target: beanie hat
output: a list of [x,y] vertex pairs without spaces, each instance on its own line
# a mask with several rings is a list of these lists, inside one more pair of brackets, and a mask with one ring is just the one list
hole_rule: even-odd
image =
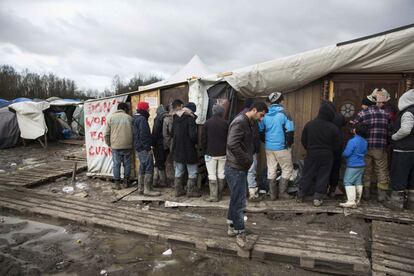
[[369,97],[364,97],[362,101],[362,105],[370,106],[375,105],[375,102],[374,102],[369,99],[367,98]]
[[223,107],[224,106],[222,106],[218,104],[214,104],[212,108],[212,113],[213,115],[217,115],[221,116],[223,115],[225,111]]
[[269,99],[270,103],[275,103],[279,100],[282,95],[282,93],[280,92],[273,92],[268,96],[268,101]]
[[391,98],[389,93],[388,92],[385,88],[380,88],[382,89],[375,88],[371,94],[370,96],[375,98],[376,100],[376,102],[388,102],[390,99]]
[[186,105],[184,106],[186,107],[192,111],[194,114],[196,111],[196,107],[195,103],[191,102],[190,102]]
[[161,105],[157,107],[156,112],[157,115],[159,115],[165,112],[165,109],[163,105],[161,103]]
[[139,102],[137,106],[138,111],[139,110],[143,110],[148,111],[149,107],[149,106],[148,102]]

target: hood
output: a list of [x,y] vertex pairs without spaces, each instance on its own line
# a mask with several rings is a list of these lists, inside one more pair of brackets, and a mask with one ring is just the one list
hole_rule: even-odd
[[414,89],[411,89],[407,91],[400,97],[398,104],[398,109],[401,111],[412,105],[414,105]]
[[161,105],[157,107],[156,112],[157,115],[160,115],[166,112],[164,107],[165,106]]
[[138,109],[136,115],[138,116],[142,116],[146,118],[148,121],[149,116],[150,116],[149,112],[143,109]]
[[268,113],[265,115],[270,116],[274,116],[278,113],[282,112],[284,109],[285,108],[281,105],[277,104],[274,104],[270,105]]
[[334,108],[331,104],[324,102],[322,102],[319,111],[317,118],[327,121],[332,122],[335,116],[335,112],[336,113]]

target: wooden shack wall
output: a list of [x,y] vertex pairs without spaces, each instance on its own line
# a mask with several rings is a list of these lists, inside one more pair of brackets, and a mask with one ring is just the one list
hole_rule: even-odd
[[313,119],[318,113],[321,101],[322,93],[322,81],[319,80],[299,89],[285,94],[285,103],[284,105],[288,113],[292,118],[294,122],[295,128],[295,141],[292,150],[294,160],[303,159],[306,152],[300,142],[302,131],[306,123]]

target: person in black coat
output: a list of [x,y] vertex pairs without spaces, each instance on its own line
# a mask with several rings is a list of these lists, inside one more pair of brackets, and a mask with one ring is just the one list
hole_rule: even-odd
[[172,135],[173,139],[172,145],[172,149],[175,171],[175,179],[174,183],[175,187],[175,194],[177,197],[185,194],[184,187],[184,178],[185,170],[186,168],[188,173],[187,192],[187,197],[197,197],[201,196],[197,186],[198,158],[196,147],[198,138],[196,121],[197,117],[194,113],[196,110],[195,104],[190,102],[182,109],[176,112],[173,118]]
[[153,185],[155,188],[158,184],[161,186],[167,186],[166,179],[167,181],[166,173],[165,169],[167,168],[165,164],[169,153],[169,148],[164,148],[163,126],[164,118],[168,115],[168,111],[164,109],[164,105],[160,105],[156,111],[156,117],[155,117],[152,131],[153,149],[155,162],[154,166],[154,170]]
[[322,102],[318,115],[315,119],[307,123],[303,130],[301,140],[302,144],[307,151],[307,154],[304,161],[303,173],[299,182],[298,201],[302,202],[305,195],[312,194],[314,198],[313,204],[316,207],[323,205],[323,199],[326,195],[331,171],[334,159],[334,153],[340,148],[339,130],[332,122],[335,116],[335,110],[331,103],[326,102]]
[[341,129],[345,126],[346,122],[345,117],[340,113],[336,112],[335,116],[332,122],[337,127],[339,131],[340,147],[334,153],[334,160],[333,165],[331,171],[329,185],[328,193],[329,197],[335,197],[335,192],[338,185],[340,174],[341,165],[342,159],[342,153],[344,145],[344,141],[343,134]]

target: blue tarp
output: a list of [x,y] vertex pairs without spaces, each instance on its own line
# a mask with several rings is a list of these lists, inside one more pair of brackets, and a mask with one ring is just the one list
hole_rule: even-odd
[[4,107],[8,107],[6,106],[10,105],[10,101],[4,100],[5,99],[0,99],[0,108]]

